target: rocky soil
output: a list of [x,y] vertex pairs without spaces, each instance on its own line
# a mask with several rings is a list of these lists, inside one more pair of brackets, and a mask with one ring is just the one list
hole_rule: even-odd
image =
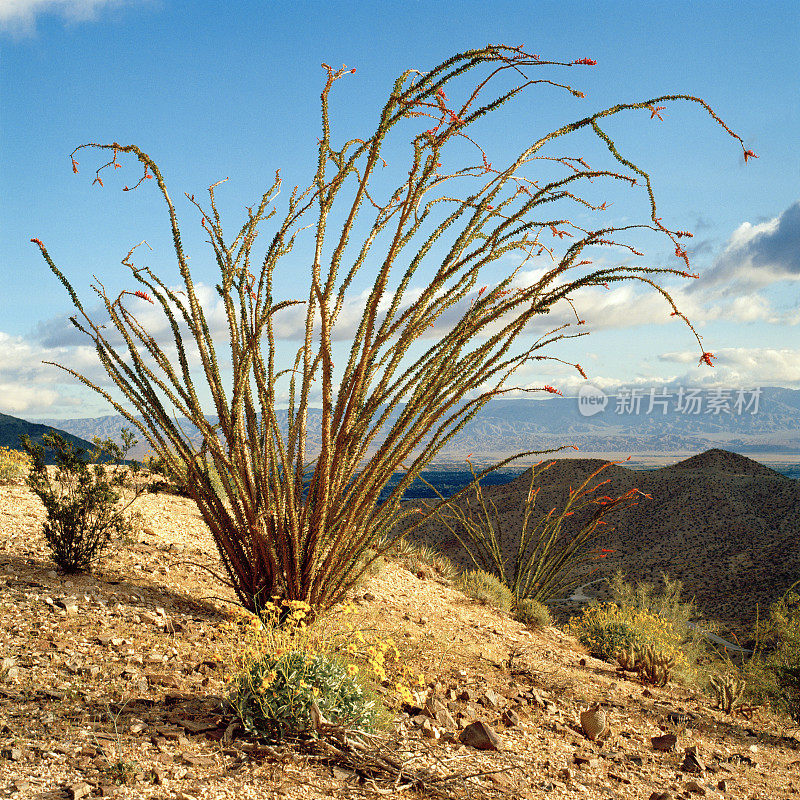
[[[219,568],[213,542],[190,500],[151,494],[138,501],[144,519],[135,541],[111,554],[92,575],[65,578],[50,563],[41,533],[43,511],[34,495],[20,486],[0,487],[0,753],[0,797],[37,798],[305,798],[399,796],[545,798],[790,798],[800,787],[799,733],[789,721],[757,708],[750,717],[724,715],[698,694],[678,686],[647,687],[616,672],[614,666],[588,657],[575,641],[554,628],[533,632],[496,610],[473,602],[432,576],[418,577],[391,563],[354,597],[357,625],[370,634],[395,637],[407,663],[429,681],[412,706],[401,707],[386,688],[378,687],[393,706],[394,729],[383,733],[395,760],[420,779],[416,789],[358,769],[358,763],[332,763],[318,749],[269,745],[246,738],[222,706],[236,642],[230,635],[231,594],[205,570]],[[579,715],[597,702],[606,718],[599,741],[588,739]],[[343,618],[333,613],[329,625],[343,624]]]

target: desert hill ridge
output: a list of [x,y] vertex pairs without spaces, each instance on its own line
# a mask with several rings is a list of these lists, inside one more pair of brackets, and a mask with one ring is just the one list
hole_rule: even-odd
[[[119,800],[212,800],[281,797],[287,800],[374,799],[377,792],[405,797],[543,800],[578,797],[641,800],[651,797],[781,798],[791,796],[800,742],[791,721],[758,708],[748,715],[725,715],[697,690],[674,684],[646,687],[587,654],[574,638],[553,627],[532,631],[505,613],[467,598],[445,582],[416,575],[391,561],[354,594],[354,614],[333,618],[334,626],[350,619],[359,631],[394,637],[413,673],[425,673],[425,696],[446,703],[455,721],[399,708],[388,738],[393,756],[436,777],[431,787],[404,791],[389,780],[363,782],[351,768],[337,768],[285,745],[265,746],[238,730],[221,700],[242,642],[241,629],[231,629],[231,589],[211,583],[204,567],[219,570],[219,558],[209,532],[189,499],[153,493],[140,498],[143,527],[135,542],[112,554],[94,574],[65,577],[52,568],[41,533],[44,511],[26,486],[0,486],[0,640],[7,658],[0,693],[0,785],[13,798],[115,797]],[[458,730],[478,719],[497,733],[499,751],[478,750],[458,742]],[[591,742],[581,729],[580,712],[600,702],[609,723],[608,739]],[[685,749],[691,747],[706,770],[699,773],[681,771]],[[447,795],[440,790],[440,774],[461,776]],[[665,732],[675,734],[673,747],[655,747]],[[354,637],[340,636],[342,649]]]
[[[93,445],[85,439],[61,429],[47,424],[29,422],[20,418],[0,413],[0,446],[20,450],[20,436],[27,434],[34,443],[43,444],[43,435],[57,433],[74,446],[89,451],[93,449]],[[53,460],[51,448],[45,448],[45,460],[51,464]]]
[[[596,545],[615,550],[615,556],[598,562],[595,578],[607,576],[619,568],[632,577],[658,583],[663,572],[684,583],[686,596],[694,596],[702,613],[732,625],[737,634],[750,631],[758,609],[767,609],[800,575],[800,483],[745,457],[719,449],[711,449],[671,466],[650,470],[634,470],[617,463],[610,464],[598,478],[608,480],[601,492],[614,497],[636,488],[653,499],[641,498],[637,506],[612,514],[614,530],[604,534]],[[535,482],[541,488],[536,501],[541,514],[564,505],[570,489],[578,486],[605,462],[599,459],[557,459]],[[485,499],[495,504],[505,536],[504,551],[511,559],[519,542],[513,533],[521,528],[523,503],[530,485],[530,469],[508,483],[484,488]],[[416,535],[464,566],[471,563],[462,546],[441,522],[431,521]],[[568,536],[580,521],[579,515],[565,520],[564,533]],[[470,494],[462,503],[476,503]]]

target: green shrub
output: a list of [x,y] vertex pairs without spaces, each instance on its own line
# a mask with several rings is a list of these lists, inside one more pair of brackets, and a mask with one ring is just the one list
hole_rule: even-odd
[[0,484],[15,483],[26,477],[31,466],[31,459],[26,453],[6,447],[0,447]]
[[368,698],[353,669],[324,654],[312,654],[298,650],[264,657],[253,662],[238,676],[233,704],[245,730],[252,734],[272,740],[297,737],[300,733],[313,733],[312,704],[316,704],[322,716],[332,723],[370,731],[375,719],[375,701]]
[[644,654],[650,651],[659,662],[670,663],[669,671],[685,683],[694,682],[694,674],[692,666],[683,649],[684,637],[681,631],[670,621],[645,610],[630,606],[609,602],[591,604],[583,608],[582,613],[570,620],[568,629],[595,657],[611,662],[615,661],[621,652]]
[[514,597],[510,589],[494,575],[483,570],[472,570],[462,574],[456,579],[455,586],[468,596],[472,598],[493,606],[504,612],[510,611],[514,603]]
[[757,626],[758,643],[754,655],[741,666],[740,675],[747,683],[746,696],[749,702],[767,703],[776,711],[789,715],[794,720],[800,723],[800,595],[791,590],[771,606],[769,619]]
[[[129,431],[123,431],[123,448],[109,440],[94,439],[95,449],[90,453],[72,445],[57,433],[44,435],[43,442],[54,450],[56,463],[55,472],[51,474],[44,462],[44,448],[24,435],[21,439],[23,448],[32,461],[32,468],[26,482],[43,503],[47,514],[43,532],[55,562],[67,573],[86,572],[115,538],[123,538],[131,532],[131,520],[125,513],[130,505],[145,489],[135,482],[138,470],[121,466],[125,453],[136,443]],[[118,506],[124,490],[132,491],[132,497]],[[114,465],[108,468],[100,462],[104,456],[113,460]]]
[[643,646],[643,637],[637,629],[629,611],[627,613],[617,605],[610,603],[608,604],[595,604],[584,607],[580,615],[570,619],[568,629],[588,650],[592,656],[613,663],[619,651]]
[[531,627],[540,628],[551,626],[553,622],[549,609],[546,605],[536,600],[530,599],[524,599],[517,602],[514,612],[515,619]]
[[[706,683],[706,678],[701,678],[698,665],[708,661],[708,641],[700,631],[715,631],[719,626],[707,620],[692,626],[691,621],[697,618],[697,609],[693,600],[682,600],[683,585],[679,580],[671,580],[667,574],[662,573],[662,586],[657,589],[649,583],[640,581],[632,582],[626,581],[622,571],[617,571],[609,582],[614,603],[619,607],[633,609],[638,615],[635,619],[642,622],[645,644],[653,645],[657,651],[663,651],[667,657],[674,654],[679,649],[683,656],[676,659],[675,674],[685,684]],[[667,642],[666,647],[662,647],[662,642]]]
[[228,700],[246,730],[253,735],[271,740],[294,739],[303,734],[312,734],[316,731],[314,716],[315,710],[329,723],[370,732],[381,726],[382,709],[358,678],[359,665],[345,662],[333,654],[323,632],[308,623],[313,613],[310,606],[302,601],[286,601],[280,606],[270,603],[256,616],[244,619],[243,643]]

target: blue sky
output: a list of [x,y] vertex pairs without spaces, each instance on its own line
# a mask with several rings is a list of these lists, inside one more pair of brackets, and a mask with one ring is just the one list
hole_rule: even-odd
[[[117,175],[105,174],[104,189],[91,183],[101,155],[83,150],[75,176],[68,154],[82,142],[136,143],[159,163],[178,207],[199,283],[214,285],[210,254],[184,191],[202,196],[208,184],[229,177],[218,192],[231,231],[281,168],[286,187],[309,181],[316,163],[322,62],[358,70],[336,85],[331,110],[335,134],[344,139],[370,134],[395,77],[406,68],[429,69],[456,52],[488,43],[518,44],[548,60],[595,59],[593,67],[548,67],[548,78],[569,83],[587,96],[580,101],[550,87],[538,87],[500,118],[481,127],[481,143],[497,164],[549,129],[616,102],[642,100],[667,92],[703,96],[759,157],[744,164],[742,148],[697,107],[669,106],[661,122],[641,113],[616,119],[607,126],[620,147],[652,173],[661,216],[670,227],[694,231],[690,251],[697,282],[668,282],[675,297],[718,358],[714,369],[698,367],[698,344],[655,294],[629,287],[574,298],[592,335],[558,345],[550,354],[583,365],[593,383],[605,389],[620,385],[782,386],[800,389],[800,161],[796,131],[800,129],[800,70],[797,65],[800,13],[795,1],[746,4],[723,2],[425,2],[228,2],[156,0],[0,0],[0,188],[3,210],[0,232],[0,266],[4,288],[0,310],[0,412],[28,418],[98,416],[111,410],[43,360],[60,361],[101,380],[92,349],[81,345],[65,320],[72,311],[67,295],[29,240],[37,236],[86,299],[93,274],[112,292],[135,288],[120,261],[143,238],[154,248],[144,260],[170,281],[176,276],[163,208],[150,181],[134,192],[119,191],[139,178],[137,164],[125,159]],[[555,385],[574,394],[582,379],[565,366],[539,362],[516,380],[528,386]],[[647,220],[644,198],[609,193],[613,220]],[[302,253],[298,252],[281,286],[288,296],[304,295],[307,284]],[[676,265],[663,241],[654,241],[645,263]],[[600,157],[596,143],[576,138],[568,153]],[[405,151],[399,146],[388,153],[401,163]]]

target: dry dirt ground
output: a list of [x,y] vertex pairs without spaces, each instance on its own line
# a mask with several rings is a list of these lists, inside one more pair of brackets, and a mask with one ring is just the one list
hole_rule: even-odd
[[[239,734],[221,705],[236,645],[230,634],[231,594],[202,568],[218,566],[213,542],[191,501],[166,495],[147,495],[138,502],[145,521],[136,541],[110,555],[93,574],[66,579],[50,564],[41,532],[43,512],[36,498],[22,486],[0,487],[0,657],[0,798],[304,798],[400,796],[546,798],[631,798],[672,797],[789,798],[800,789],[800,743],[792,723],[757,708],[751,719],[724,715],[703,698],[681,687],[648,688],[617,673],[612,665],[587,657],[578,643],[554,628],[534,632],[491,608],[476,603],[434,578],[422,579],[391,563],[354,597],[357,623],[365,632],[393,636],[411,667],[426,674],[428,698],[435,695],[449,712],[430,720],[417,709],[396,706],[392,750],[412,771],[429,770],[423,789],[397,789],[380,777],[374,780],[294,747],[270,747]],[[610,735],[602,742],[590,742],[581,729],[579,713],[599,701],[610,720]],[[487,723],[499,736],[499,750],[478,750],[460,743],[459,731],[476,719]],[[675,733],[675,749],[655,750],[651,737]],[[701,771],[689,771],[686,748],[695,748]]]

